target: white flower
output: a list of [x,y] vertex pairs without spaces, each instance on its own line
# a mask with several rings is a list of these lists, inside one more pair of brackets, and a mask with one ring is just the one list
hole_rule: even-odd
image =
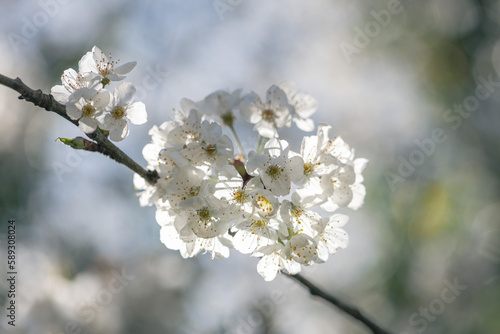
[[227,135],[223,135],[221,126],[216,123],[209,123],[208,121],[204,121],[201,125],[200,136],[199,140],[194,142],[188,143],[186,148],[181,151],[182,155],[191,161],[194,166],[216,167],[216,169],[220,169],[228,163],[233,157],[233,145],[231,140]]
[[129,128],[127,120],[134,124],[144,124],[147,120],[147,114],[145,106],[143,102],[136,102],[132,103],[136,90],[132,84],[128,82],[122,82],[115,87],[112,104],[107,109],[108,113],[104,116],[102,129],[108,130],[110,139],[114,141],[120,141],[127,137],[129,132]]
[[150,170],[155,170],[158,174],[158,178],[155,185],[153,186],[148,183],[141,177],[137,174],[134,175],[134,185],[137,190],[144,190],[139,193],[141,206],[149,206],[155,203],[165,205],[165,201],[161,200],[166,196],[166,188],[168,183],[177,172],[181,168],[188,165],[188,161],[179,154],[179,152],[169,148],[158,151],[153,144],[147,144],[143,150],[143,154],[148,162],[148,166]]
[[[269,88],[265,103],[254,93],[245,96],[239,105],[242,117],[255,125],[253,129],[260,133],[257,152],[251,151],[246,162],[242,148],[242,156],[234,159],[233,144],[229,137],[223,134],[220,124],[212,121],[207,115],[216,115],[238,138],[238,134],[233,127],[234,111],[237,107],[241,90],[230,93],[226,91],[216,91],[197,103],[187,99],[180,100],[182,111],[176,111],[172,120],[150,130],[151,142],[145,146],[143,153],[149,169],[157,172],[159,177],[154,185],[147,184],[144,179],[134,176],[134,183],[140,190],[140,205],[156,205],[156,219],[161,228],[161,241],[170,249],[178,250],[183,258],[193,257],[202,252],[210,252],[212,257],[227,258],[232,247],[243,253],[260,258],[256,271],[267,281],[273,280],[278,272],[295,274],[301,271],[301,266],[324,262],[339,249],[347,246],[348,238],[342,227],[347,221],[347,216],[337,214],[324,219],[317,209],[333,211],[340,207],[356,209],[362,205],[365,195],[362,173],[367,163],[366,159],[355,159],[353,150],[339,137],[334,138],[330,125],[320,124],[316,135],[303,138],[300,153],[291,152],[288,142],[277,138],[277,129],[289,125],[292,119],[301,130],[312,130],[313,124],[309,117],[316,109],[316,101],[309,95],[299,92],[290,82]],[[292,182],[296,186],[291,194]]]
[[256,191],[252,197],[252,201],[254,210],[260,217],[264,218],[268,218],[276,216],[279,211],[280,203],[277,197],[273,195],[273,193],[266,189]]
[[341,228],[345,225],[349,219],[348,215],[336,214],[329,219],[328,218],[322,219],[321,224],[317,226],[318,234],[315,239],[317,243],[318,254],[318,258],[323,261],[327,260],[330,254],[335,254],[338,248],[346,248],[348,244],[348,234]]
[[281,270],[293,275],[298,273],[302,270],[300,264],[292,260],[288,259],[288,257],[285,253],[285,246],[280,243],[275,243],[275,244],[267,246],[262,247],[252,254],[252,256],[263,256],[260,260],[257,265],[257,270],[260,275],[267,281],[273,280],[276,276],[277,272]]
[[308,265],[318,261],[318,254],[316,242],[313,238],[308,235],[303,233],[294,234],[288,241],[285,251],[287,255],[289,260],[294,261],[301,264]]
[[304,162],[303,167],[303,171],[296,183],[307,187],[312,181],[319,181],[320,177],[331,172],[331,171],[337,167],[336,163],[337,161],[332,155],[321,152],[318,146],[318,136],[307,136],[303,138],[301,146],[301,156]]
[[309,132],[314,130],[314,122],[309,117],[316,112],[317,108],[317,101],[310,95],[299,91],[296,86],[294,82],[290,81],[286,81],[277,85],[286,93],[288,100],[289,104],[293,107],[291,109],[292,117],[292,121],[294,121],[299,129]]
[[317,205],[313,202],[308,202],[303,200],[297,191],[292,194],[292,201],[284,200],[280,207],[280,216],[283,222],[295,233],[304,232],[311,236],[315,236],[317,233],[315,228],[320,222],[322,218],[320,214],[309,209]]
[[92,86],[91,82],[88,75],[85,75],[75,71],[75,70],[70,68],[70,69],[65,70],[61,78],[62,85],[56,85],[51,88],[51,95],[53,95],[55,100],[62,104],[67,104],[69,100],[71,94],[82,88],[91,88]]
[[342,163],[347,164],[351,163],[354,159],[354,152],[341,137],[333,137],[333,130],[331,126],[323,123],[319,124],[317,133],[318,141],[317,147],[321,152],[325,154],[329,154],[335,158]]
[[196,256],[201,251],[210,252],[213,260],[216,257],[221,259],[229,257],[230,248],[233,248],[230,235],[226,234],[212,238],[197,238],[190,242],[186,242],[181,239],[179,234],[174,226],[170,225],[165,225],[161,227],[160,236],[161,243],[164,243],[167,248],[180,251],[181,256],[184,258],[188,258]]
[[344,165],[346,166],[338,167],[337,169],[321,178],[321,186],[323,190],[323,194],[327,201],[326,203],[321,205],[321,208],[327,211],[331,212],[335,210],[339,207],[345,207],[349,205],[353,198],[353,192],[351,188],[355,181],[356,177],[353,166]]
[[186,205],[193,205],[193,201],[201,201],[202,193],[203,195],[202,187],[204,183],[205,172],[191,166],[185,166],[185,167],[177,169],[177,171],[165,185],[165,194],[164,199],[174,208],[178,208],[180,204],[189,199],[189,201]]
[[360,158],[354,160],[354,152],[341,137],[333,138],[331,126],[324,124],[320,124],[318,128],[318,148],[322,153],[331,155],[337,160],[335,169],[329,173],[321,177],[321,187],[323,191],[323,197],[327,200],[320,208],[330,212],[335,210],[339,207],[348,207],[352,209],[358,209],[363,203],[366,192],[364,187],[362,174],[369,160]]
[[277,229],[280,223],[271,219],[262,218],[259,214],[254,214],[248,217],[240,219],[236,222],[231,231],[235,233],[233,240],[234,247],[243,254],[250,254],[258,248],[276,243],[278,239]]
[[212,238],[199,238],[193,242],[193,248],[192,252],[193,256],[197,255],[199,252],[204,251],[203,253],[210,252],[212,260],[215,258],[224,259],[229,257],[230,253],[230,248],[233,248],[230,235],[226,233],[226,234]]
[[112,81],[119,81],[124,79],[126,74],[127,74],[136,66],[137,62],[130,62],[115,68],[118,62],[111,60],[111,54],[109,58],[95,45],[91,51],[86,53],[79,62],[79,69],[81,73],[92,73],[94,80],[100,82],[104,87]]
[[110,95],[106,90],[98,90],[87,88],[82,88],[72,93],[66,106],[66,111],[69,117],[74,120],[79,120],[79,128],[86,133],[90,133],[96,130],[98,125],[101,125],[98,118],[104,111],[104,110],[109,103]]
[[254,128],[261,136],[268,138],[277,137],[277,129],[286,126],[290,126],[290,118],[291,120],[290,107],[285,92],[277,86],[273,85],[267,90],[266,97],[266,101],[262,102],[259,96],[253,92],[243,97],[240,107],[241,116],[247,121],[255,125]]
[[241,213],[247,216],[251,214],[253,210],[253,194],[262,189],[262,182],[255,182],[255,178],[246,184],[244,182],[242,177],[232,165],[227,165],[217,174],[217,182],[212,183],[209,185],[210,191],[218,201],[224,205],[233,207]]
[[289,150],[288,143],[284,140],[280,140],[273,138],[266,143],[263,154],[258,154],[253,151],[250,152],[247,164],[246,163],[247,172],[251,175],[260,177],[266,189],[270,190],[275,196],[283,196],[289,194],[292,180],[294,182],[299,179],[302,172],[304,164],[302,158],[297,156],[289,158]]
[[176,110],[175,116],[173,121],[167,122],[165,129],[166,134],[167,132],[167,144],[174,147],[181,149],[194,142],[199,143],[202,136],[202,117],[195,107],[195,103],[184,98],[181,102],[181,106],[184,112]]
[[206,200],[202,199],[198,204],[196,208],[190,207],[183,207],[176,216],[176,227],[178,227],[181,235],[181,239],[186,240],[193,240],[198,237],[201,238],[213,238],[225,233],[229,230],[231,220],[235,218],[234,210],[230,208],[226,207],[215,208],[209,205]]
[[200,112],[204,114],[210,115],[214,115],[219,116],[222,121],[222,124],[231,126],[233,122],[234,118],[233,110],[237,109],[239,105],[241,100],[240,96],[241,92],[241,88],[231,93],[227,91],[221,90],[216,91],[205,97],[205,99],[197,103]]

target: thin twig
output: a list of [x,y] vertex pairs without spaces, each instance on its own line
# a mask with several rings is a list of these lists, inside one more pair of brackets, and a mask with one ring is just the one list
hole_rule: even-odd
[[[12,79],[0,74],[0,83],[20,93],[19,99],[23,99],[49,111],[55,112],[59,115],[75,125],[78,126],[78,121],[72,119],[67,115],[65,106],[55,100],[53,96],[45,94],[40,90],[34,90],[24,84],[20,78]],[[106,138],[100,131],[97,130],[91,133],[86,134],[89,138],[95,141],[100,147],[98,151],[119,163],[124,165],[142,177],[151,184],[157,183],[158,175],[155,171],[147,170],[143,168]]]
[[350,305],[327,293],[322,290],[300,274],[293,275],[284,275],[297,281],[307,288],[311,295],[319,297],[331,304],[337,307],[344,312],[348,314],[352,317],[361,322],[367,327],[375,334],[389,334],[389,332],[383,329],[376,324],[370,319],[363,314],[356,308]]

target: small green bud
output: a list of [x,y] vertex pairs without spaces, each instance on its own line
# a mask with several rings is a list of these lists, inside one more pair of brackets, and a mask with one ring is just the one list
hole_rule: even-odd
[[85,145],[84,138],[78,137],[74,139],[64,138],[59,137],[59,138],[56,139],[56,141],[58,140],[66,145],[67,145],[73,148],[74,149],[84,149],[85,147]]

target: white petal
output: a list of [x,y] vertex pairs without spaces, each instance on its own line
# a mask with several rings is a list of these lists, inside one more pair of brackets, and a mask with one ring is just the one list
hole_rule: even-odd
[[126,116],[130,121],[132,123],[137,125],[146,123],[147,121],[147,114],[145,104],[141,102],[135,102],[127,108],[126,115]]
[[197,110],[197,104],[191,100],[186,98],[182,98],[180,101],[180,105],[183,111],[190,114],[191,110]]
[[119,75],[123,75],[128,73],[136,66],[137,62],[135,61],[134,61],[122,65],[114,69],[114,73],[118,74]]
[[294,120],[298,128],[303,131],[310,132],[314,130],[315,125],[313,120],[309,118],[305,119],[302,119],[298,118]]
[[95,64],[105,64],[109,63],[108,59],[104,53],[96,46],[94,46],[92,50],[92,56],[94,60]]
[[240,113],[243,119],[253,124],[257,123],[261,120],[260,107],[262,104],[259,96],[256,93],[252,92],[243,97],[240,106]]
[[97,120],[96,120],[93,118],[86,117],[82,117],[79,121],[79,129],[86,133],[91,133],[95,131],[97,127]]
[[115,87],[114,92],[114,104],[117,106],[125,106],[129,105],[132,101],[136,92],[136,88],[129,82],[121,82]]
[[128,136],[129,131],[129,127],[127,122],[123,119],[114,120],[114,123],[111,123],[110,129],[109,138],[113,141],[117,142],[122,140]]
[[306,119],[304,118],[309,118],[311,115],[315,113],[318,107],[316,99],[311,96],[311,95],[304,93],[299,93],[294,96],[294,101],[296,112],[301,118]]
[[364,185],[362,184],[355,184],[351,186],[351,188],[353,193],[353,197],[351,202],[349,203],[348,207],[354,210],[357,210],[363,205],[365,196],[366,196],[366,189]]
[[56,85],[51,88],[51,94],[57,102],[61,103],[62,104],[66,104],[68,101],[70,94],[70,93],[64,86],[60,85]]
[[78,64],[80,73],[94,72],[97,71],[96,66],[96,64],[93,57],[93,52],[89,51],[81,58]]
[[276,276],[277,272],[280,268],[279,262],[280,263],[279,255],[272,253],[272,254],[262,257],[260,261],[258,262],[257,266],[257,270],[260,275],[267,281],[272,281]]
[[93,103],[94,101],[94,106],[96,109],[96,111],[102,111],[108,106],[111,99],[111,95],[108,91],[104,90],[100,90],[96,95],[92,97]]
[[270,138],[277,137],[277,132],[276,128],[273,123],[268,122],[263,120],[262,120],[256,124],[253,129],[253,130],[258,132],[260,136],[267,138]]
[[284,91],[279,87],[275,85],[273,85],[267,90],[266,95],[266,103],[273,109],[281,109],[284,107],[288,107],[288,100],[286,95]]

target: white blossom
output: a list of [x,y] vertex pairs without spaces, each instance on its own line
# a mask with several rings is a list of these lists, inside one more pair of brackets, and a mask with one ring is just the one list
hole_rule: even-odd
[[316,226],[318,233],[315,239],[317,243],[318,258],[323,261],[327,261],[330,254],[335,254],[338,248],[346,248],[348,244],[348,235],[342,228],[350,218],[348,216],[340,214],[335,214],[329,218],[322,219],[320,224]]
[[280,243],[274,243],[276,244],[261,247],[259,250],[251,255],[256,256],[261,256],[261,258],[257,265],[257,270],[260,275],[267,281],[271,281],[275,278],[278,271],[283,271],[290,274],[296,274],[300,272],[301,268],[300,263],[290,260],[286,254],[285,246]]
[[241,88],[230,93],[224,90],[219,90],[214,92],[210,94],[201,101],[197,102],[197,106],[202,114],[218,116],[221,120],[223,125],[232,125],[234,118],[234,110],[238,108],[241,100]]
[[92,88],[93,85],[88,75],[80,73],[71,68],[64,71],[61,79],[62,85],[56,85],[51,88],[51,95],[53,95],[55,100],[62,104],[67,104],[71,95],[72,94],[82,88]]
[[240,112],[243,119],[255,125],[253,129],[259,133],[263,137],[272,138],[277,136],[277,129],[286,126],[290,126],[291,114],[286,94],[282,89],[275,85],[273,85],[266,91],[266,100],[263,102],[257,94],[253,92],[243,97],[240,106]]
[[254,150],[249,153],[248,161],[246,167],[249,174],[260,177],[265,187],[277,196],[283,196],[290,193],[291,186],[291,182],[299,179],[303,169],[303,162],[302,158],[297,156],[289,157],[289,146],[287,141],[274,138],[266,143],[263,154],[257,154]]
[[[176,110],[172,119],[150,129],[151,142],[144,147],[143,154],[149,169],[158,172],[158,179],[153,186],[138,176],[134,176],[134,184],[140,192],[140,205],[156,205],[156,221],[161,227],[160,238],[166,247],[179,251],[182,257],[187,258],[203,253],[210,253],[212,258],[228,258],[231,248],[260,259],[257,266],[258,273],[267,281],[274,279],[278,272],[295,274],[301,271],[301,267],[322,263],[338,250],[347,246],[348,238],[343,228],[348,219],[345,215],[335,213],[329,218],[323,216],[324,210],[332,212],[343,206],[355,210],[363,204],[365,193],[362,173],[367,163],[366,159],[355,158],[354,152],[341,137],[334,137],[332,126],[319,124],[316,135],[304,137],[298,154],[290,149],[288,141],[276,138],[278,129],[294,121],[301,130],[312,131],[315,126],[310,117],[318,108],[314,98],[297,90],[289,81],[269,89],[264,102],[253,92],[240,99],[241,89],[233,92],[216,91],[197,103],[187,99],[181,99],[181,111]],[[224,134],[222,126],[206,116],[215,116],[216,120],[230,126],[234,136],[239,136],[232,123],[238,107],[243,118],[254,125],[252,129],[265,139],[245,158],[243,153],[235,158],[232,140]]]
[[180,153],[189,160],[190,160],[193,166],[215,167],[216,169],[220,169],[226,165],[233,158],[233,145],[231,140],[227,135],[223,135],[221,126],[216,123],[211,123],[207,121],[203,121],[201,125],[199,140],[188,143]]
[[294,261],[301,264],[308,265],[318,261],[318,254],[316,241],[308,235],[303,233],[299,233],[293,235],[288,241],[285,251],[289,260]]
[[112,81],[119,81],[124,79],[126,74],[127,74],[136,66],[137,62],[133,61],[117,67],[116,68],[117,62],[111,59],[111,54],[108,58],[97,46],[93,46],[92,51],[86,53],[79,62],[79,69],[81,73],[90,73],[94,81],[100,82],[104,87]]
[[272,219],[264,218],[257,214],[252,214],[251,216],[243,218],[235,222],[234,226],[231,230],[235,233],[233,240],[234,247],[243,254],[250,254],[258,248],[276,243],[278,240],[278,235],[277,228],[280,223]]
[[102,125],[100,117],[109,103],[110,99],[110,94],[106,91],[87,88],[82,88],[72,93],[66,106],[66,112],[71,119],[79,121],[79,129],[86,133],[90,133],[96,130],[98,125]]
[[302,130],[309,132],[314,130],[314,121],[310,117],[316,112],[317,108],[317,102],[315,98],[308,94],[299,91],[296,86],[294,82],[290,81],[285,81],[277,85],[287,94],[288,101],[291,106],[292,121],[296,123],[297,127]]
[[108,108],[103,120],[102,129],[108,130],[110,139],[114,141],[120,141],[127,137],[129,132],[129,126],[127,120],[136,125],[144,124],[147,120],[147,113],[144,103],[140,102],[136,102],[132,103],[136,90],[132,84],[128,82],[121,82],[115,87],[113,97],[113,102]]

